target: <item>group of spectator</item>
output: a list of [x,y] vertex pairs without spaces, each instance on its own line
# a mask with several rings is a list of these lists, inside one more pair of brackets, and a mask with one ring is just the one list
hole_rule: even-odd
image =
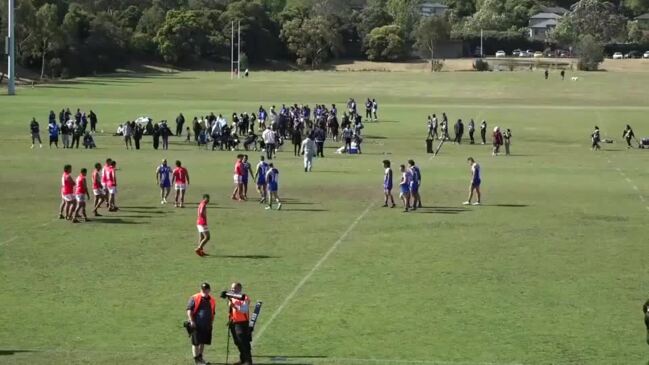
[[[427,125],[428,131],[427,140],[440,139],[438,140],[448,141],[452,140],[456,144],[461,144],[465,133],[465,127],[464,122],[460,118],[453,126],[454,135],[452,139],[449,132],[449,119],[444,111],[439,121],[435,113],[427,117]],[[492,143],[493,147],[492,154],[496,157],[500,152],[500,148],[504,145],[506,155],[510,155],[510,147],[512,134],[510,129],[506,129],[504,134],[497,125],[492,132]],[[474,136],[476,129],[475,120],[471,118],[467,126],[470,144],[475,144],[476,140]],[[481,144],[484,145],[487,143],[487,121],[483,119],[479,126],[480,132]]]
[[115,136],[123,136],[126,149],[140,149],[140,143],[144,135],[152,136],[152,145],[155,150],[160,149],[160,142],[162,142],[162,149],[167,150],[169,146],[169,137],[173,135],[173,133],[168,126],[167,121],[163,120],[158,123],[153,123],[153,119],[141,117],[133,121],[128,121],[118,126]]
[[[87,148],[95,148],[96,146],[92,134],[96,133],[96,128],[98,121],[97,115],[91,110],[88,115],[79,109],[73,114],[68,107],[61,110],[57,118],[55,111],[50,111],[48,119],[48,124],[49,146],[59,148],[59,138],[61,138],[63,148],[79,148],[80,144]],[[32,144],[31,148],[33,148],[37,140],[41,148],[42,142],[40,135],[40,125],[34,116],[30,124],[30,129],[32,140]]]

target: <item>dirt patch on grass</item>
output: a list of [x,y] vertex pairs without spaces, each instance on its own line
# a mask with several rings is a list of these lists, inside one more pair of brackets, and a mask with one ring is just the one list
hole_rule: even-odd
[[[333,66],[336,71],[342,71],[359,72],[364,71],[397,72],[430,72],[430,63],[426,61],[398,62],[382,62],[360,61],[350,61],[348,62],[335,64]],[[473,59],[450,59],[445,61],[441,72],[450,71],[468,71],[472,70]]]
[[649,72],[649,59],[627,59],[619,60],[607,59],[601,64],[600,68],[607,71],[614,72]]

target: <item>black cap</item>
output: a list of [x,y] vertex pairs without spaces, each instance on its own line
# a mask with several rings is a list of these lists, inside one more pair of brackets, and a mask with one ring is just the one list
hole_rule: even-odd
[[201,284],[201,289],[204,290],[209,290],[210,288],[210,287],[209,283],[205,282]]

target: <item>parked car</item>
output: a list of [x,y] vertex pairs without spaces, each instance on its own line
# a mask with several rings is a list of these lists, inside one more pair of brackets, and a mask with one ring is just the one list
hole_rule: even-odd
[[512,52],[512,56],[515,57],[519,57],[521,53],[521,50],[520,49],[516,49]]
[[533,57],[536,58],[543,58],[544,56],[544,54],[542,52],[538,51],[536,52],[534,52]]
[[620,52],[615,52],[612,57],[612,58],[617,60],[622,59],[623,59],[623,54]]
[[528,57],[531,55],[527,55],[529,54],[525,51],[520,51],[518,58],[519,57]]
[[623,57],[629,59],[634,59],[641,58],[642,54],[638,51],[634,50],[632,50]]
[[649,59],[649,51],[647,51],[643,54],[643,58],[648,59]]
[[496,58],[497,57],[506,57],[506,52],[505,52],[501,50],[500,50],[495,53]]

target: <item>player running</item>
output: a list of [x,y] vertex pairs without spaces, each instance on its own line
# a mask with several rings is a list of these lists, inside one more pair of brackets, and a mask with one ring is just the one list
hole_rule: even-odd
[[268,164],[265,160],[264,156],[262,155],[259,162],[256,167],[256,180],[257,190],[260,195],[260,205],[266,202],[267,189],[266,178],[266,174],[269,168]]
[[273,163],[269,163],[269,168],[266,174],[266,180],[268,188],[268,205],[265,210],[271,210],[272,208],[273,198],[277,203],[277,210],[281,210],[282,205],[278,194],[279,182],[278,180],[279,176],[279,171],[274,167]]
[[175,163],[176,167],[173,171],[172,178],[172,183],[175,189],[175,202],[174,206],[177,207],[184,208],[185,195],[187,187],[190,182],[190,178],[188,172],[186,168],[182,167],[181,161],[177,160]]
[[94,198],[93,211],[95,217],[100,217],[101,215],[97,212],[100,205],[106,201],[106,192],[103,187],[101,182],[102,178],[102,167],[100,163],[96,163],[94,166],[95,168],[92,174],[92,185]]
[[412,179],[412,175],[410,171],[406,169],[405,165],[400,165],[401,178],[400,183],[400,199],[402,200],[404,207],[404,212],[408,212],[410,207],[410,183]]
[[162,159],[162,163],[156,170],[156,183],[160,188],[161,205],[167,204],[167,199],[170,193],[172,180],[171,176],[172,172],[170,167],[168,165],[166,159]]
[[208,194],[204,194],[200,203],[199,203],[197,215],[197,227],[199,235],[198,246],[195,250],[196,255],[203,257],[208,255],[204,251],[204,247],[210,239],[210,234],[207,223],[207,206],[210,200],[210,196]]
[[[472,176],[471,180],[470,193],[467,201],[464,202],[463,205],[471,205],[478,206],[480,205],[481,197],[480,187],[481,181],[480,166],[471,156],[467,160],[471,166],[471,170]],[[475,190],[477,198],[476,203],[475,201],[472,205],[471,202]]]
[[418,208],[422,208],[421,199],[419,192],[419,189],[421,185],[421,172],[419,168],[415,164],[414,160],[408,160],[408,164],[409,170],[412,176],[412,179],[410,185],[410,191],[412,199],[412,209],[415,210]]
[[243,155],[239,154],[235,163],[234,168],[233,183],[234,181],[235,188],[232,194],[231,199],[240,201],[245,200],[243,194],[243,176],[244,172],[243,161]]
[[87,169],[83,167],[80,171],[80,175],[76,178],[75,191],[75,195],[77,206],[73,216],[72,223],[77,223],[81,222],[77,219],[80,213],[84,220],[84,222],[88,222],[86,211],[86,202],[90,197],[86,181]]
[[244,200],[247,200],[247,195],[249,178],[252,174],[254,180],[254,174],[252,170],[250,162],[247,160],[249,159],[248,155],[243,155],[242,166],[243,170],[242,181],[243,194]]
[[64,166],[64,170],[61,179],[61,201],[59,219],[72,219],[72,214],[74,211],[75,206],[74,199],[74,185],[75,183],[72,177],[70,176],[72,168],[71,165],[68,164]]
[[383,166],[385,170],[384,175],[383,183],[384,193],[385,199],[383,207],[388,207],[388,200],[392,201],[391,202],[391,208],[394,208],[396,205],[392,194],[393,182],[393,172],[391,168],[391,163],[388,159],[383,161]]

